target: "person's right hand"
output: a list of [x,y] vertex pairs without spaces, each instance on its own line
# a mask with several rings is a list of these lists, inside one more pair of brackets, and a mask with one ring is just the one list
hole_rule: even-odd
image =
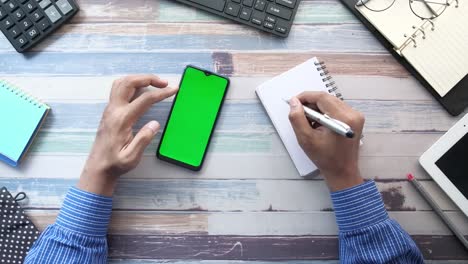
[[[352,108],[339,99],[327,93],[317,92],[305,92],[290,100],[290,105],[291,109],[289,118],[297,137],[298,142],[310,159],[315,163],[322,173],[331,191],[336,191],[346,189],[360,184],[364,181],[360,175],[358,163],[360,140],[362,133],[365,120],[363,115]],[[355,133],[354,138],[350,139],[340,135],[323,126],[313,127],[305,115],[302,105],[306,105],[311,108],[319,111],[333,118],[344,122],[350,126]]]

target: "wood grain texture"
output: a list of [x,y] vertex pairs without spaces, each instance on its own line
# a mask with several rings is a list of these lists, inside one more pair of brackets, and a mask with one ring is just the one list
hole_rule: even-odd
[[[269,260],[280,261],[284,260],[335,259],[338,248],[338,241],[337,237],[319,236],[295,236],[283,237],[269,236],[255,237],[233,236],[116,236],[110,235],[109,240],[109,253],[111,258],[134,258],[141,259],[157,257],[165,259],[195,259],[214,260],[218,259],[229,260]],[[434,259],[452,259],[467,260],[468,256],[465,249],[456,238],[449,236],[412,236],[425,258]],[[124,247],[125,251],[121,251]]]
[[[67,190],[78,178],[93,140],[113,79],[132,73],[156,73],[169,80],[171,85],[177,85],[185,65],[194,64],[232,77],[232,86],[204,168],[200,173],[193,173],[156,160],[154,155],[159,135],[146,151],[141,164],[137,169],[123,176],[115,198],[114,210],[110,229],[111,263],[136,264],[156,263],[223,264],[337,264],[337,229],[328,192],[321,176],[307,180],[299,176],[254,92],[259,84],[314,56],[326,61],[348,103],[364,113],[367,118],[360,163],[365,178],[376,180],[390,216],[395,219],[413,236],[429,263],[466,263],[468,257],[451,233],[411,185],[404,180],[406,172],[414,172],[454,222],[468,235],[468,220],[456,207],[418,164],[417,158],[456,122],[457,118],[450,117],[412,76],[408,74],[338,0],[303,0],[289,38],[281,39],[177,3],[171,0],[79,0],[81,10],[73,20],[27,54],[16,54],[4,37],[0,35],[0,76],[18,84],[52,106],[52,112],[22,166],[16,169],[0,164],[0,186],[6,185],[12,192],[25,191],[29,194],[28,214],[41,230],[53,223]],[[152,118],[165,122],[172,98],[150,110],[136,126],[137,129]]]

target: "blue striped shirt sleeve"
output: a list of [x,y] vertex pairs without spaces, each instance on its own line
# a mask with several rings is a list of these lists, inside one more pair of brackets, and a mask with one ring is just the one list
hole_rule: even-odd
[[107,263],[107,241],[106,236],[112,210],[112,198],[105,197],[79,190],[78,188],[72,187],[67,194],[60,212],[55,223],[47,228],[33,245],[26,258],[24,263],[39,263],[43,264],[54,263]]
[[331,196],[333,203],[339,230],[339,238],[340,242],[339,251],[341,263],[424,263],[423,258],[417,246],[411,238],[396,221],[390,219],[386,210],[380,194],[374,182],[368,181],[360,185],[344,190],[332,193]]

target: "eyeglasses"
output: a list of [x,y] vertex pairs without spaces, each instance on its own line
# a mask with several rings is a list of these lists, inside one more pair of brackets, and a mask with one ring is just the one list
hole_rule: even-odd
[[[409,6],[412,12],[418,17],[422,19],[433,19],[439,17],[446,9],[450,5],[449,0],[409,0]],[[374,12],[382,12],[387,10],[392,7],[396,0],[360,0],[357,4],[357,6],[363,6],[370,10]],[[455,0],[455,7],[458,7],[458,0]]]

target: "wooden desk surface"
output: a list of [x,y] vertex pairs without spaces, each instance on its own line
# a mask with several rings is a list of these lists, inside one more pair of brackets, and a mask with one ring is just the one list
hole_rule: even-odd
[[[366,114],[365,141],[361,154],[362,173],[367,178],[376,180],[390,214],[412,235],[427,259],[440,260],[429,263],[445,263],[448,258],[459,264],[468,260],[468,254],[417,192],[405,179],[406,172],[413,172],[434,195],[437,201],[468,235],[468,221],[418,164],[417,159],[426,149],[456,122],[457,118],[450,117],[438,104],[391,56],[355,18],[336,0],[303,0],[292,33],[288,39],[279,39],[166,0],[80,0],[81,11],[71,22],[26,56],[16,53],[4,37],[0,37],[0,76],[23,87],[49,104],[53,109],[23,165],[18,171],[0,163],[0,184],[8,187],[11,192],[24,191],[29,195],[28,213],[41,229],[54,221],[67,189],[76,182],[90,148],[113,78],[134,73],[156,73],[176,84],[185,65],[190,63],[211,69],[218,64],[220,73],[232,76],[232,86],[204,170],[200,173],[191,173],[155,160],[156,140],[148,149],[139,168],[123,177],[116,195],[109,239],[111,263],[158,263],[162,259],[176,259],[175,263],[235,263],[239,260],[264,264],[279,260],[291,263],[337,263],[337,229],[328,192],[322,178],[304,180],[299,177],[254,92],[258,84],[314,56],[325,60],[349,104]],[[171,102],[164,102],[153,108],[139,125],[153,117],[164,122]]]

